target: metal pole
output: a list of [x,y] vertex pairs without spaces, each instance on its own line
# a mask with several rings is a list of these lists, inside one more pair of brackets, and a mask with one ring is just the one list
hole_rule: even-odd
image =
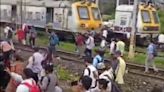
[[96,3],[98,7],[99,5],[99,0],[96,0]]
[[121,1],[117,0],[116,3],[117,4],[116,7],[119,6],[119,2]]
[[[0,40],[2,35],[2,29],[3,31],[2,27],[2,25],[0,28]],[[1,20],[1,12],[0,14],[0,22]],[[0,13],[1,11],[1,6],[0,7]],[[2,6],[1,2],[0,0],[0,6],[1,4]],[[0,24],[1,25],[1,23]]]
[[20,0],[20,25],[22,28],[23,18],[23,9],[22,11],[23,5],[23,0]]
[[136,40],[135,42],[136,33],[135,35],[136,31],[136,26],[137,16],[138,4],[138,0],[134,0],[134,8],[133,15],[132,26],[132,30],[130,40],[129,53],[128,57],[130,58],[134,58],[135,52],[135,44]]

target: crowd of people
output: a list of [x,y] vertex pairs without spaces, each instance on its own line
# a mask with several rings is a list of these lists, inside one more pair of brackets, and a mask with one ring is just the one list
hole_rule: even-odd
[[[31,26],[30,27],[25,24],[24,23],[23,27],[19,27],[17,31],[15,31],[9,26],[4,27],[4,34],[5,40],[0,43],[0,47],[2,51],[2,55],[0,57],[1,62],[0,65],[4,67],[0,67],[0,75],[5,75],[8,77],[2,78],[0,76],[0,81],[6,80],[4,83],[0,82],[0,92],[1,92],[2,88],[4,92],[62,92],[62,89],[58,85],[58,80],[57,75],[54,71],[54,64],[53,60],[56,59],[57,55],[56,51],[56,47],[59,43],[59,38],[55,32],[49,32],[47,29],[46,31],[49,36],[49,44],[47,48],[47,52],[39,50],[35,45],[35,41],[37,34],[35,27]],[[86,66],[81,77],[78,81],[72,83],[72,92],[122,92],[122,86],[124,83],[124,76],[126,69],[126,63],[124,59],[125,49],[125,44],[123,40],[118,38],[112,38],[110,42],[111,43],[107,42],[108,31],[107,27],[103,27],[100,37],[101,41],[98,50],[97,48],[94,54],[95,43],[95,39],[94,41],[95,34],[89,31],[85,34],[78,33],[75,38],[75,42],[77,47],[76,51],[80,59],[84,59],[84,63]],[[24,61],[19,54],[19,51],[15,50],[13,43],[13,35],[16,34],[19,42],[24,45],[29,44],[35,51],[29,58],[27,64]],[[155,72],[159,72],[154,63],[154,59],[157,55],[156,45],[152,40],[147,49],[147,58],[145,62],[145,73],[149,72],[149,65],[152,64]],[[108,50],[110,54],[110,62],[105,61],[105,54]]]
[[[33,26],[28,26],[24,24],[21,28],[20,26],[15,32],[11,27],[7,25],[4,29],[4,40],[0,42],[1,55],[0,56],[0,66],[3,66],[0,71],[0,75],[8,76],[6,77],[0,78],[0,92],[62,92],[62,90],[58,85],[58,80],[57,75],[54,71],[54,63],[53,61],[56,54],[56,49],[55,47],[59,42],[58,36],[53,32],[46,32],[49,36],[49,44],[47,48],[47,51],[42,51],[38,49],[35,45],[35,40],[37,36],[37,32]],[[13,36],[17,34],[17,39],[19,43],[24,45],[28,44],[29,45],[33,48],[35,52],[30,56],[28,60],[24,60],[22,59],[22,55],[20,55],[20,50],[15,49],[13,43]]]

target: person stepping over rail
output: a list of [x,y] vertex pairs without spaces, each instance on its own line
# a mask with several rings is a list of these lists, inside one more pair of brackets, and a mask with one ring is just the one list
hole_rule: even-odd
[[29,62],[27,66],[25,67],[29,68],[34,72],[35,76],[35,81],[38,82],[38,77],[40,76],[41,72],[43,69],[42,64],[41,64],[44,58],[44,57],[41,53],[38,48],[34,48],[35,52],[29,59]]
[[116,50],[116,42],[114,38],[111,39],[110,48],[110,54],[113,55],[114,55],[114,53]]
[[6,70],[10,75],[14,80],[15,78],[15,81],[20,82],[21,82],[16,89],[16,92],[41,92],[39,86],[38,86],[36,81],[34,79],[35,75],[32,71],[31,69],[27,68],[26,67],[23,71],[22,75],[20,75],[16,73],[10,72],[9,68],[8,70],[7,68]]
[[62,90],[58,85],[58,81],[56,73],[55,75],[54,72],[53,68],[54,68],[53,64],[46,64],[44,68],[45,70],[46,75],[42,77],[40,81],[39,80],[39,85],[42,91],[43,92],[62,92]]
[[[16,74],[22,75],[23,71],[25,67],[25,65],[22,58],[21,59],[20,55],[17,54],[14,56],[15,60],[11,65],[11,72],[18,73]],[[5,92],[15,92],[17,87],[21,82],[16,81],[12,78],[11,78],[9,83],[8,84],[8,85]]]
[[100,45],[100,49],[105,52],[107,47],[107,43],[108,44],[105,37],[102,37],[102,39]]
[[145,61],[145,73],[148,73],[149,71],[149,65],[152,65],[155,72],[158,72],[158,69],[156,68],[154,60],[157,55],[157,48],[154,41],[150,41],[150,42],[147,48],[147,57]]
[[92,80],[91,88],[89,89],[93,90],[96,90],[97,84],[96,80],[98,79],[98,71],[97,70],[92,64],[93,59],[90,57],[85,57],[84,60],[86,67],[84,71],[83,76],[89,76]]
[[80,33],[78,33],[75,39],[77,48],[77,52],[80,58],[84,57],[83,56],[84,48],[84,38],[82,34]]
[[3,56],[4,64],[5,62],[5,67],[11,68],[10,67],[10,62],[11,58],[10,58],[12,51],[13,50],[11,45],[6,41],[2,41],[1,43],[0,41],[0,49],[2,49]]
[[35,42],[37,35],[37,34],[36,30],[34,26],[32,26],[30,27],[29,36],[29,43],[32,48],[36,47],[35,46]]
[[49,52],[54,60],[54,57],[58,59],[59,58],[61,57],[57,57],[56,46],[59,45],[59,38],[55,32],[49,32],[47,28],[46,32],[48,33],[49,37],[49,44],[48,48]]
[[22,45],[26,45],[25,35],[25,31],[23,31],[21,27],[19,27],[16,33],[17,35],[17,36],[19,43],[24,44]]
[[95,45],[93,36],[90,32],[88,36],[87,34],[87,40],[85,41],[86,47],[84,52],[85,54],[85,56],[92,57],[92,51],[95,46]]
[[93,58],[93,65],[97,70],[100,64],[101,66],[101,63],[104,63],[104,57],[103,57],[105,52],[100,49],[98,49],[94,51],[98,54]]
[[124,83],[124,76],[126,68],[126,64],[124,60],[121,56],[121,52],[120,51],[116,51],[114,55],[115,55],[115,58],[116,56],[118,60],[118,64],[117,67],[115,71],[116,79],[115,80],[121,90],[122,90],[122,86]]

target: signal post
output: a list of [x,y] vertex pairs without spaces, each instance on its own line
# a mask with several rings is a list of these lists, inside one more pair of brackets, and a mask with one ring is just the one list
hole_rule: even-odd
[[135,49],[136,41],[135,37],[136,39],[136,26],[137,16],[138,4],[138,0],[134,0],[134,8],[133,15],[132,26],[132,30],[130,38],[130,44],[129,49],[128,58],[131,58],[129,59],[134,58],[135,54]]

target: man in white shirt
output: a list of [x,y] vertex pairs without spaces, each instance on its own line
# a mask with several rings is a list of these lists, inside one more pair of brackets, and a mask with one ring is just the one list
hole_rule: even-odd
[[29,68],[35,73],[36,79],[35,79],[37,82],[38,78],[38,74],[39,76],[43,68],[42,67],[41,62],[43,61],[44,57],[41,53],[40,53],[38,48],[35,48],[35,52],[32,56],[32,57],[29,58],[29,65],[28,63],[27,68]]
[[114,53],[116,49],[116,43],[114,39],[111,39],[110,48],[110,54],[114,54]]
[[9,30],[13,31],[11,30],[13,29],[8,26],[7,25],[4,29],[4,35],[7,40],[8,38],[8,36]]
[[85,63],[87,67],[85,68],[83,76],[89,76],[92,80],[91,89],[93,89],[97,87],[96,79],[98,79],[98,72],[96,68],[92,65],[92,58],[88,57],[85,58]]
[[92,35],[93,34],[89,34],[89,36],[85,43],[86,43],[85,55],[87,56],[91,56],[92,58],[92,50],[95,46],[94,39]]
[[107,26],[103,26],[105,27],[102,29],[102,36],[105,37],[106,40],[108,34],[108,30]]
[[159,43],[163,43],[164,45],[164,34],[160,34],[158,37],[158,41]]
[[106,30],[103,30],[102,36],[106,38],[107,38],[108,32],[108,30],[104,29]]
[[162,48],[160,49],[164,48],[164,34],[159,34],[158,38],[158,42],[159,48]]
[[91,88],[92,80],[89,76],[84,76],[81,78],[81,82],[82,86],[81,84],[82,88],[81,86],[81,92],[94,92],[92,91],[91,91],[90,86]]

